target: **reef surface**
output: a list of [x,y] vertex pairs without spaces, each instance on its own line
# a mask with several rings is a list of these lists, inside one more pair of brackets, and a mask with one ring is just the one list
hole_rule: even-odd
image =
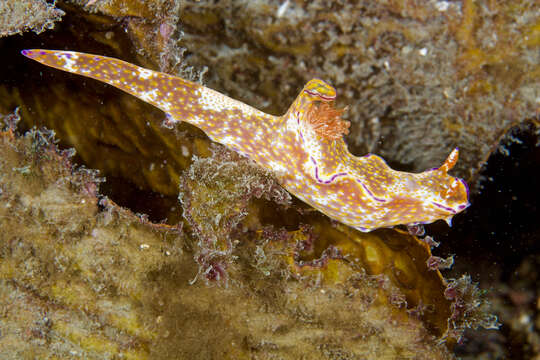
[[[171,1],[115,0],[59,1],[54,6],[38,0],[24,2],[44,11],[25,11],[1,4],[0,114],[6,114],[0,159],[1,228],[0,243],[1,314],[0,347],[16,358],[56,356],[64,358],[255,358],[453,358],[453,342],[473,340],[457,348],[459,356],[536,356],[539,352],[536,327],[538,287],[522,279],[535,276],[534,220],[507,232],[500,227],[528,219],[511,215],[511,207],[482,201],[498,192],[514,170],[489,169],[485,161],[506,155],[514,164],[525,164],[518,155],[508,156],[510,145],[524,141],[515,131],[530,137],[538,136],[540,54],[538,4],[533,1],[387,1],[379,2],[267,1]],[[306,81],[317,76],[336,86],[339,106],[350,106],[346,116],[353,126],[346,140],[354,153],[377,152],[401,170],[418,171],[439,165],[453,147],[461,147],[456,173],[472,184],[472,208],[456,218],[453,232],[436,224],[426,229],[441,244],[440,254],[456,254],[456,265],[445,280],[438,271],[453,261],[432,255],[429,244],[398,229],[361,234],[332,222],[284,192],[270,175],[209,140],[199,130],[184,124],[171,130],[163,126],[163,113],[110,87],[25,61],[18,51],[33,47],[84,51],[115,57],[197,81],[268,112],[281,115]],[[463,332],[469,327],[495,327],[486,299],[466,273],[492,290],[489,295],[503,324],[503,332]],[[511,263],[505,264],[500,236],[522,245],[523,258],[517,251]],[[509,190],[511,204],[530,204],[532,196]],[[75,162],[100,171],[104,181]],[[51,133],[43,127],[54,129],[60,142],[57,149]],[[11,124],[20,118],[20,136]],[[535,205],[523,213],[538,214]],[[509,278],[514,267],[522,270]],[[531,139],[528,150],[538,145]]]
[[[15,134],[11,126],[17,121],[17,114],[4,117],[9,129],[0,134],[0,306],[0,348],[5,359],[45,358],[100,359],[104,357],[138,359],[296,359],[304,357],[315,359],[391,359],[396,358],[453,359],[447,346],[463,329],[477,315],[494,322],[486,312],[487,303],[475,294],[468,279],[445,283],[437,270],[428,270],[429,246],[408,234],[390,230],[369,235],[333,228],[318,229],[307,226],[295,231],[262,226],[244,216],[241,226],[226,218],[212,226],[204,217],[211,211],[222,214],[217,204],[197,204],[214,191],[215,180],[209,186],[195,182],[186,187],[191,194],[189,224],[198,231],[185,231],[181,225],[175,227],[150,223],[144,215],[138,216],[98,194],[100,179],[95,171],[72,165],[73,151],[57,149],[53,132],[33,129],[22,136]],[[464,300],[469,304],[479,301],[483,304],[458,315],[454,308]],[[231,173],[217,174],[217,182],[230,180]],[[225,206],[242,202],[247,206],[246,199],[235,198]],[[233,236],[218,228],[237,231]],[[218,165],[205,164],[203,171]],[[205,188],[194,191],[193,186]]]

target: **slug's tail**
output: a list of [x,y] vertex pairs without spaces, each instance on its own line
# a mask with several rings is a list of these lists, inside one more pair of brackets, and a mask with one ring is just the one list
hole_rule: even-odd
[[159,108],[167,113],[174,115],[181,113],[190,97],[200,86],[194,83],[163,73],[150,70],[113,58],[77,52],[67,51],[32,49],[34,50],[22,50],[21,54],[29,58],[51,67],[88,77],[107,83],[135,96]]
[[147,102],[167,113],[167,125],[182,121],[190,123],[201,129],[213,140],[224,144],[243,154],[258,154],[258,146],[253,140],[254,133],[263,139],[271,138],[274,129],[281,120],[260,111],[211,89],[205,87],[168,74],[145,69],[118,59],[95,55],[68,51],[38,50],[22,50],[22,55],[54,68],[92,78],[114,86]]

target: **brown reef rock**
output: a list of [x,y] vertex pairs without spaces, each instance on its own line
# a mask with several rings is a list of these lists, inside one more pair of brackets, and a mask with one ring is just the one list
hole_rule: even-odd
[[[398,358],[453,359],[442,340],[452,304],[444,295],[445,285],[438,271],[429,271],[425,263],[430,254],[428,246],[410,235],[388,230],[381,233],[362,234],[329,226],[315,230],[309,226],[293,231],[258,226],[256,222],[244,221],[234,228],[238,233],[226,256],[228,260],[224,266],[215,261],[200,262],[201,237],[184,231],[181,227],[153,224],[98,195],[99,179],[94,171],[75,167],[71,162],[72,150],[57,150],[52,132],[32,130],[20,137],[13,133],[15,114],[5,118],[11,127],[0,134],[0,225],[0,347],[5,359],[46,358],[98,359],[108,356],[136,359],[299,359],[393,359]],[[196,201],[200,196],[192,195],[191,208],[194,213],[199,206]],[[201,263],[211,265],[201,270]],[[220,271],[227,276],[216,278]],[[198,220],[194,214],[192,225]]]

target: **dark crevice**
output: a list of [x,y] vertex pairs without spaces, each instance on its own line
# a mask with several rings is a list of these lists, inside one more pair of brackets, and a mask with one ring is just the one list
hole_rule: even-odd
[[467,359],[482,353],[492,354],[502,354],[503,358],[522,359],[535,355],[528,342],[528,335],[510,325],[513,318],[519,317],[520,311],[535,312],[537,304],[533,297],[538,296],[538,282],[540,278],[537,268],[540,264],[540,222],[538,216],[538,207],[540,203],[539,171],[540,167],[540,142],[538,122],[531,121],[514,128],[505,137],[497,151],[491,155],[481,174],[479,192],[471,198],[471,207],[456,217],[452,228],[447,228],[445,223],[437,223],[428,227],[428,233],[435,234],[435,239],[441,242],[440,248],[433,250],[437,254],[456,254],[454,269],[442,272],[446,278],[456,278],[465,273],[469,273],[475,281],[480,282],[482,288],[487,289],[493,304],[493,310],[503,324],[499,331],[487,330],[467,331],[465,343],[455,348],[456,354]]

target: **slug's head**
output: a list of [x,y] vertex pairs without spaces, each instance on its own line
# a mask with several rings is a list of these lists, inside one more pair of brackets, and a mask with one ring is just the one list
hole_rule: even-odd
[[292,106],[289,112],[303,121],[313,130],[316,135],[324,139],[333,140],[341,138],[344,134],[348,134],[350,123],[341,119],[341,116],[346,109],[338,109],[334,108],[333,104],[336,97],[336,90],[329,84],[319,79],[311,79],[304,87]]
[[464,180],[448,175],[448,171],[453,168],[457,161],[458,157],[458,149],[456,148],[451,153],[441,167],[429,170],[421,174],[421,182],[424,188],[423,191],[425,195],[424,200],[424,208],[433,214],[434,219],[445,219],[450,225],[450,221],[453,216],[467,208],[470,204],[468,200],[469,192],[467,185]]

